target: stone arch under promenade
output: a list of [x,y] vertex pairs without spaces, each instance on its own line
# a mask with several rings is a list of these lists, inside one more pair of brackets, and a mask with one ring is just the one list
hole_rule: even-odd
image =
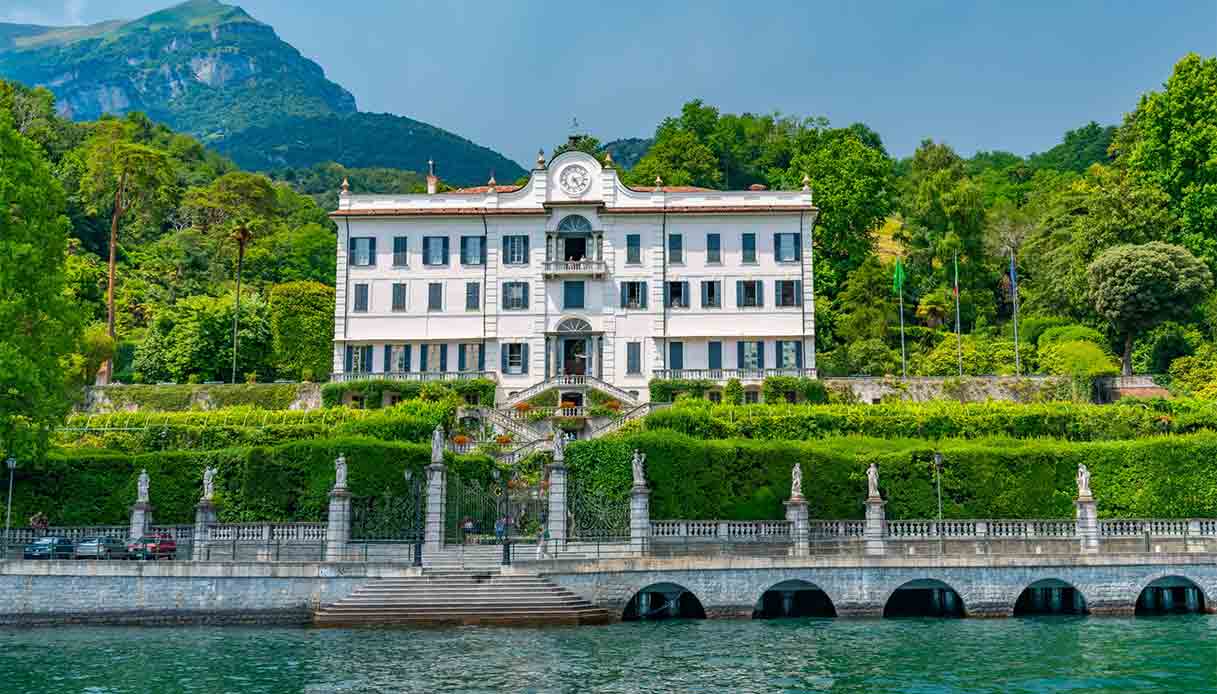
[[[1133,614],[1138,615],[1155,612],[1152,606],[1147,607],[1143,600],[1146,596],[1147,591],[1152,588],[1164,588],[1174,586],[1194,588],[1198,593],[1198,611],[1212,613],[1217,613],[1217,606],[1213,605],[1214,585],[1205,586],[1205,581],[1182,572],[1163,571],[1150,576],[1137,585],[1131,596],[1131,604],[1130,608]],[[1185,607],[1187,602],[1181,602],[1180,607]]]
[[703,604],[696,594],[683,585],[668,581],[661,581],[644,586],[632,595],[621,609],[620,618],[624,621],[631,621],[676,618],[704,619],[707,615]]
[[1085,594],[1082,589],[1068,581],[1053,577],[1046,577],[1034,581],[1026,586],[1015,599],[1010,613],[1014,616],[1028,616],[1050,614],[1089,614],[1089,609]]
[[757,597],[752,618],[789,617],[837,617],[836,607],[827,591],[817,583],[801,578],[782,580],[763,589]]
[[967,601],[953,585],[940,579],[927,577],[907,580],[891,589],[883,602],[883,617],[919,616],[962,617],[967,616]]

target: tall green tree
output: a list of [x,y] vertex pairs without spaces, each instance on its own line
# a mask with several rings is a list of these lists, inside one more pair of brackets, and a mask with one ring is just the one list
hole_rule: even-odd
[[35,143],[17,133],[8,115],[0,112],[0,325],[5,326],[0,332],[0,460],[10,455],[21,457],[35,455],[45,447],[49,432],[69,409],[65,366],[80,334],[81,320],[67,293],[65,271],[69,222],[64,215],[65,195]]
[[1088,268],[1090,297],[1096,312],[1110,323],[1114,331],[1123,338],[1123,375],[1131,375],[1133,345],[1138,334],[1165,320],[1189,315],[1212,287],[1212,276],[1208,268],[1185,248],[1160,242],[1146,244],[1117,246],[1102,253]]
[[276,369],[280,376],[303,380],[324,379],[332,368],[335,292],[333,285],[314,282],[292,282],[274,286],[270,293],[269,310]]

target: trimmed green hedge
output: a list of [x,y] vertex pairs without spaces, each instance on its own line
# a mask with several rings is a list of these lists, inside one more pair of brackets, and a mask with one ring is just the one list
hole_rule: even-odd
[[875,405],[812,405],[766,404],[735,406],[683,401],[645,417],[646,430],[671,430],[706,439],[742,438],[803,440],[838,435],[858,435],[886,438],[936,439],[954,437],[1008,436],[1018,438],[1048,437],[1078,441],[1128,439],[1159,434],[1217,431],[1217,402],[1177,401],[1135,402],[1115,406],[1060,402],[1019,404],[1006,402],[966,403],[939,401],[924,403],[887,403]]
[[[129,521],[129,508],[136,498],[136,483],[140,470],[146,468],[150,476],[150,496],[157,524],[194,523],[194,509],[201,495],[203,469],[210,464],[220,469],[216,479],[216,501],[221,522],[323,522],[326,517],[329,491],[334,481],[334,459],[342,452],[348,459],[350,489],[355,496],[379,494],[387,490],[405,493],[404,469],[409,466],[419,476],[430,461],[429,444],[385,442],[367,438],[352,437],[298,442],[272,447],[251,447],[206,451],[177,451],[135,455],[95,450],[63,450],[54,452],[45,460],[18,467],[14,484],[13,517],[17,525],[36,512],[44,512],[54,525],[123,524]],[[493,463],[489,456],[455,456],[445,455],[452,472],[487,478]]]
[[188,411],[195,409],[194,402],[198,399],[206,399],[213,409],[244,406],[267,410],[285,410],[298,398],[299,384],[268,384],[264,384],[166,385],[120,385],[106,386],[98,390],[109,399],[115,410],[123,410],[131,406],[148,411]]
[[865,470],[871,461],[879,465],[882,490],[889,519],[928,519],[936,516],[936,494],[931,463],[935,449],[945,456],[942,483],[945,518],[1073,518],[1076,466],[1083,462],[1090,469],[1101,518],[1217,516],[1217,435],[1164,436],[1141,440],[1078,443],[1060,441],[999,439],[920,441],[843,437],[814,441],[704,440],[668,431],[649,431],[571,443],[566,455],[572,476],[602,494],[627,496],[631,481],[629,458],[634,447],[646,453],[652,519],[777,519],[785,516],[781,502],[789,497],[791,466],[797,462],[803,469],[803,489],[812,519],[859,519],[864,516]]
[[384,393],[397,393],[404,401],[419,398],[430,400],[438,400],[453,394],[463,399],[470,395],[476,395],[478,404],[487,408],[494,405],[496,386],[494,381],[487,379],[473,379],[436,382],[399,381],[395,380],[370,378],[371,379],[326,384],[322,389],[322,402],[324,407],[333,407],[341,404],[348,393],[363,396],[365,408],[376,409],[381,407]]

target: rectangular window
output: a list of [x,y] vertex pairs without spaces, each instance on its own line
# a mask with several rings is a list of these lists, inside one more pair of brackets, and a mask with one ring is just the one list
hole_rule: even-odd
[[367,312],[369,309],[369,285],[364,283],[354,284],[354,303],[353,312]]
[[645,309],[647,305],[646,296],[646,283],[641,281],[628,281],[621,284],[621,308],[626,309]]
[[717,404],[722,403],[722,392],[717,390],[711,390],[713,391],[708,391],[707,395],[710,402]]
[[778,341],[778,367],[784,369],[796,369],[801,367],[800,350],[799,351],[800,343],[797,341],[788,341]]
[[775,295],[777,307],[791,307],[801,305],[801,281],[797,280],[775,280]]
[[775,235],[775,257],[778,262],[798,262],[800,258],[799,240],[800,234],[796,233],[779,233]]
[[442,283],[434,282],[428,284],[428,311],[443,311],[443,287]]
[[503,237],[504,249],[504,264],[511,265],[524,265],[528,264],[528,236],[524,235],[511,235]]
[[721,295],[722,289],[722,285],[721,281],[713,280],[715,281],[701,281],[701,304],[702,308],[721,308],[722,304],[722,299]]
[[722,343],[719,341],[712,341],[708,343],[708,368],[712,370],[722,370]]
[[761,346],[763,343],[753,341],[739,342],[740,360],[739,368],[746,369],[756,369],[761,368]]
[[461,236],[461,263],[464,265],[481,265],[485,263],[485,250],[484,238],[481,236]]
[[394,283],[392,286],[392,311],[397,312],[402,312],[407,310],[407,285],[404,283]]
[[508,374],[527,374],[527,365],[528,345],[525,343],[508,343],[502,345],[502,370]]
[[627,345],[627,374],[641,374],[641,342],[629,342]]
[[481,306],[480,295],[480,282],[466,282],[466,309],[472,311],[480,310]]
[[525,282],[505,282],[503,293],[503,310],[526,310],[528,307],[528,284]]
[[356,346],[347,344],[345,354],[345,365],[347,373],[371,373],[373,368],[373,345],[368,345]]
[[483,370],[481,355],[481,345],[478,343],[463,343],[457,345],[458,349],[458,371],[463,372],[479,371]]
[[639,234],[628,234],[626,238],[626,244],[627,248],[626,261],[626,265],[637,265],[641,264],[641,246]]
[[407,237],[403,236],[396,236],[393,241],[393,266],[408,266],[408,246]]
[[669,368],[673,370],[683,370],[683,342],[671,342],[669,345]]
[[448,237],[423,237],[423,244],[424,264],[430,266],[443,266],[448,264],[449,246],[449,241]]
[[720,234],[716,233],[711,233],[707,235],[707,249],[706,262],[712,264],[721,264],[721,245]]
[[403,345],[394,348],[393,357],[394,355],[394,370],[398,372],[405,373],[410,372],[411,368],[411,345]]
[[685,281],[671,281],[666,283],[665,300],[665,305],[674,308],[688,308],[690,304],[689,301],[689,283]]
[[351,237],[349,246],[350,265],[355,266],[373,266],[375,263],[375,239],[371,237]]
[[744,390],[744,404],[757,404],[759,401],[759,391],[754,389]]
[[580,309],[585,308],[585,283],[582,281],[565,281],[563,284],[564,309]]
[[737,307],[742,308],[752,308],[764,306],[762,281],[756,280],[739,280],[737,283]]
[[752,264],[756,263],[756,237],[755,233],[744,233],[742,236],[742,262],[746,264]]
[[669,234],[668,243],[669,256],[668,261],[671,264],[683,264],[683,238],[681,234]]

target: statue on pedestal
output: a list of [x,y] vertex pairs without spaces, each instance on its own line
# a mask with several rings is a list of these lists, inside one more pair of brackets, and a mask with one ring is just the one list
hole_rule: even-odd
[[205,468],[203,479],[203,491],[202,500],[208,502],[212,501],[214,496],[214,481],[218,470],[211,466]]
[[554,434],[553,447],[553,463],[560,466],[564,461],[566,442],[566,436],[564,432],[559,431]]
[[792,479],[791,494],[791,500],[797,500],[802,499],[802,476],[801,467],[797,462],[792,468],[791,475]]
[[635,449],[632,458],[632,466],[633,486],[641,488],[646,486],[644,465],[646,456],[637,449]]
[[432,443],[431,460],[432,464],[443,464],[444,439],[444,433],[441,426],[437,425],[433,432]]
[[334,490],[345,490],[347,485],[347,464],[344,453],[340,453],[339,457],[335,461],[335,481]]
[[137,496],[137,502],[143,504],[149,503],[149,485],[150,481],[146,469],[142,469],[138,479]]
[[879,478],[877,464],[872,462],[867,470],[868,492],[868,498],[880,498],[879,487]]
[[1079,464],[1076,477],[1078,492],[1078,498],[1089,498],[1092,496],[1090,486],[1090,473],[1084,464]]

